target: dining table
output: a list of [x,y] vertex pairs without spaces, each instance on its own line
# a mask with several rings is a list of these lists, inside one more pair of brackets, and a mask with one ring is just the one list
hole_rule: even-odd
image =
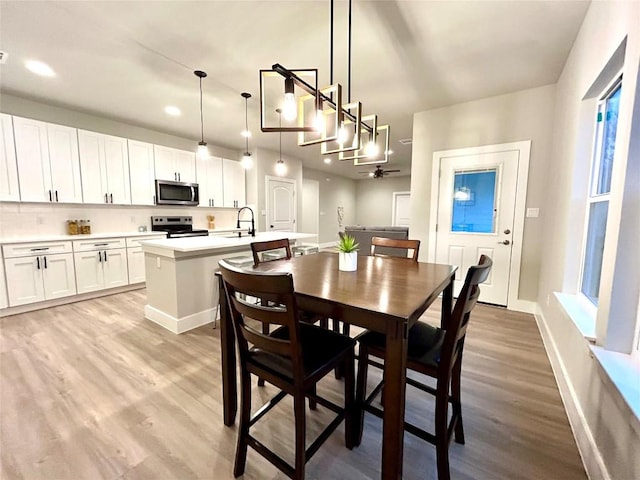
[[[338,253],[321,252],[313,255],[305,255],[285,260],[266,262],[248,269],[257,272],[287,272],[292,274],[297,304],[300,309],[385,334],[386,340],[386,358],[384,363],[385,405],[383,417],[381,478],[387,480],[402,479],[407,341],[409,330],[438,297],[442,294],[441,325],[445,329],[451,314],[456,266],[418,262],[408,258],[358,255],[357,270],[348,272],[339,270]],[[223,283],[220,276],[220,328],[223,387],[223,417],[225,426],[234,425],[237,409],[237,383],[235,337],[224,291]]]

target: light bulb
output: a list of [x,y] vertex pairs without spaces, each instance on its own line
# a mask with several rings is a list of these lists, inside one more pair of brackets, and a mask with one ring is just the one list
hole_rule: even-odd
[[338,131],[337,139],[337,143],[341,146],[346,142],[348,138],[348,134],[347,130],[342,123]]
[[243,155],[241,162],[242,166],[245,170],[250,169],[253,167],[253,160],[250,152],[245,152]]
[[207,159],[209,156],[208,148],[206,142],[202,141],[198,143],[197,153],[197,157],[202,160]]
[[323,111],[319,109],[316,113],[314,120],[314,127],[316,131],[320,133],[324,131],[325,127],[325,120],[324,116]]
[[243,130],[241,133],[242,137],[246,138],[250,138],[251,136],[251,132],[248,130]]
[[370,172],[369,171],[368,176],[373,178],[375,175],[375,173],[374,172]]
[[286,174],[287,172],[287,167],[285,163],[281,160],[279,160],[278,162],[277,160],[275,167],[275,171],[278,176],[282,176]]
[[375,142],[371,141],[369,141],[365,147],[365,153],[368,157],[372,157],[377,155],[379,150],[378,147]]
[[297,109],[296,105],[295,96],[293,93],[285,93],[284,97],[284,101],[282,110],[282,114],[285,120],[290,121],[294,121],[297,117]]

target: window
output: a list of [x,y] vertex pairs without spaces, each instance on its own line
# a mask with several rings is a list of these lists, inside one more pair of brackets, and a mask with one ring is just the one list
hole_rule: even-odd
[[593,161],[591,173],[591,180],[587,205],[587,224],[581,283],[581,291],[596,307],[598,304],[599,292],[607,218],[610,195],[612,169],[613,165],[619,106],[622,86],[621,76],[609,88],[598,103],[596,119],[596,130],[593,153]]

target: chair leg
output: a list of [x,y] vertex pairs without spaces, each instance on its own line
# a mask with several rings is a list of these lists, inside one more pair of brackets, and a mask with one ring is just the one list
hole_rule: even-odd
[[359,347],[359,354],[357,378],[356,389],[356,397],[355,401],[356,405],[356,419],[354,427],[355,435],[354,446],[360,446],[363,434],[363,427],[365,408],[364,402],[366,395],[367,374],[368,368],[368,349],[362,343]]
[[448,403],[449,387],[448,382],[438,382],[437,388],[435,407],[435,416],[436,450],[437,464],[438,480],[450,480],[449,463],[449,458],[448,451],[449,441],[447,437],[448,429]]
[[[270,332],[270,328],[268,323],[263,323],[262,326],[262,332],[264,335],[268,335]],[[258,386],[262,386],[261,387],[265,385],[265,380],[261,378],[258,378]]]
[[294,466],[295,470],[293,480],[304,480],[305,475],[306,453],[306,442],[305,399],[304,395],[296,395],[294,398],[295,433],[295,462]]
[[[344,374],[342,365],[340,365],[335,368],[335,378],[339,380],[343,378]],[[333,319],[333,331],[337,333],[340,333],[340,321],[336,319]]]
[[240,414],[236,455],[234,467],[234,477],[238,477],[244,474],[246,464],[251,406],[251,380],[249,372],[243,371],[241,374],[241,399]]
[[453,417],[456,421],[454,433],[454,436],[456,443],[465,444],[462,414],[461,413],[461,357],[459,357],[453,367],[452,374],[451,388],[452,392],[452,405]]
[[[317,401],[311,398],[309,398],[309,406],[310,410],[316,410],[317,408]],[[317,385],[313,385],[312,390],[311,388],[311,393],[315,395],[317,392]]]
[[354,407],[354,386],[355,382],[354,375],[354,355],[352,353],[346,357],[344,361],[345,388],[344,392],[345,398],[345,408],[346,412],[345,421],[345,445],[350,450],[354,448],[356,435],[354,428],[357,423],[355,418],[357,413]]

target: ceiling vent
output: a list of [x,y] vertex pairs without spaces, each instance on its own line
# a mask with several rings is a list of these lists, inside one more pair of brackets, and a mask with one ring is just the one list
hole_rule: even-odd
[[402,139],[398,140],[400,144],[405,145],[411,145],[412,143],[412,138],[404,138],[406,139]]
[[5,64],[7,60],[8,54],[7,52],[1,51],[0,52],[0,64]]

